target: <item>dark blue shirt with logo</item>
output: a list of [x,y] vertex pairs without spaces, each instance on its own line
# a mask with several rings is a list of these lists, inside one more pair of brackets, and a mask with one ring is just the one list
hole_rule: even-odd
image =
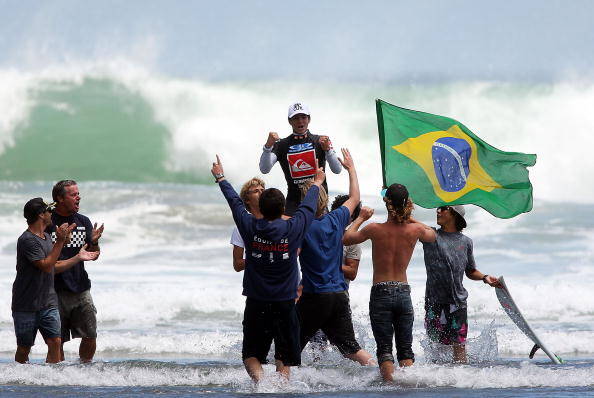
[[[56,237],[55,231],[56,227],[64,223],[70,224],[75,223],[77,227],[72,231],[70,242],[64,246],[59,256],[59,260],[65,260],[77,255],[81,248],[86,244],[91,244],[93,226],[88,217],[78,213],[65,217],[58,214],[54,211],[52,214],[52,220],[53,224],[45,231],[51,234],[52,239],[55,243]],[[85,269],[83,260],[64,272],[55,275],[54,283],[56,291],[61,291],[65,290],[75,293],[79,293],[91,289],[91,282]]]
[[234,220],[245,245],[245,269],[243,281],[243,296],[262,301],[283,301],[297,298],[297,288],[299,280],[299,274],[297,262],[297,250],[301,245],[306,232],[314,217],[319,190],[317,186],[311,187],[292,218],[288,220],[278,219],[271,221],[263,219],[257,219],[246,210],[243,202],[229,183],[225,180],[219,183],[220,188],[228,202],[232,212]]

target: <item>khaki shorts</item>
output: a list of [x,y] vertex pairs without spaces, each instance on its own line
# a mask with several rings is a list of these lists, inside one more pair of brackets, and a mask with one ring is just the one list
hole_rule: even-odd
[[79,293],[75,293],[67,291],[58,291],[59,307],[61,322],[61,328],[62,342],[66,342],[73,338],[97,338],[97,331],[96,310],[89,290]]

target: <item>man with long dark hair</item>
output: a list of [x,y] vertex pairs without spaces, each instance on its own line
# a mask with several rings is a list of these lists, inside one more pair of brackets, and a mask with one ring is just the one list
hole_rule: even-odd
[[437,224],[442,228],[436,229],[436,240],[432,242],[423,242],[424,257],[427,275],[425,299],[425,325],[429,338],[435,342],[453,347],[453,361],[459,363],[467,363],[465,344],[468,328],[467,319],[467,301],[468,293],[462,285],[464,274],[471,280],[480,280],[494,287],[500,286],[497,278],[480,272],[476,267],[473,252],[473,244],[471,239],[461,232],[467,225],[465,218],[465,208],[461,205],[438,207],[437,212]]
[[394,359],[392,352],[392,340],[395,336],[398,362],[400,366],[411,366],[414,361],[414,354],[412,350],[412,331],[414,314],[406,272],[416,241],[430,242],[435,240],[435,231],[411,217],[413,204],[409,197],[406,187],[400,184],[392,184],[386,191],[384,198],[389,218],[383,223],[370,223],[359,232],[360,225],[373,215],[373,210],[367,207],[362,208],[359,216],[348,229],[343,240],[345,245],[361,243],[369,239],[372,241],[373,279],[369,305],[372,329],[377,347],[377,359],[382,377],[386,381],[393,381]]

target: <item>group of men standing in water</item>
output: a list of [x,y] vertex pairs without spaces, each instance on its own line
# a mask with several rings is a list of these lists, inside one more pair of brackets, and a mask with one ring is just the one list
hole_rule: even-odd
[[[361,348],[355,337],[348,295],[348,281],[356,276],[361,250],[357,245],[367,240],[372,241],[373,281],[369,305],[371,324],[377,348],[377,360],[383,380],[392,381],[394,372],[393,338],[396,344],[397,358],[400,367],[413,365],[412,332],[414,314],[406,271],[417,240],[423,243],[428,277],[425,304],[425,325],[430,338],[443,344],[453,345],[453,359],[457,362],[466,362],[465,343],[467,333],[466,292],[462,285],[463,275],[498,287],[498,279],[477,271],[472,252],[472,241],[460,232],[466,225],[463,206],[445,206],[437,209],[437,219],[440,229],[432,228],[412,218],[413,204],[406,187],[394,183],[383,192],[389,218],[383,223],[371,223],[360,230],[361,225],[373,215],[373,209],[361,206],[358,179],[353,159],[347,149],[342,150],[342,159],[337,156],[328,137],[309,132],[310,110],[304,103],[296,102],[288,108],[288,121],[294,132],[280,141],[277,133],[269,133],[259,164],[261,173],[267,174],[276,162],[280,162],[288,187],[286,198],[277,188],[265,188],[265,183],[257,177],[245,182],[239,196],[226,180],[219,156],[210,169],[231,209],[236,226],[232,236],[234,270],[244,271],[243,294],[247,297],[244,314],[242,358],[248,374],[256,381],[261,379],[271,343],[275,343],[276,370],[289,377],[289,367],[301,365],[301,351],[320,329],[344,357],[366,365],[376,364],[371,355]],[[328,212],[328,192],[324,169],[326,160],[334,174],[346,169],[349,175],[349,195],[338,198]],[[299,278],[298,258],[301,271]]]

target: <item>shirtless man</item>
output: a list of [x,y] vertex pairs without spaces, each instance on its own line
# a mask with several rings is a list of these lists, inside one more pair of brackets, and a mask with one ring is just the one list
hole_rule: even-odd
[[406,187],[400,184],[393,184],[387,189],[384,199],[388,212],[388,220],[383,223],[372,223],[359,231],[361,224],[373,215],[373,210],[367,207],[362,208],[359,216],[348,229],[342,242],[346,245],[361,243],[369,239],[372,241],[373,281],[370,298],[370,315],[372,329],[377,347],[377,359],[383,381],[393,381],[394,359],[392,352],[392,339],[395,335],[398,362],[400,366],[411,366],[414,361],[414,354],[412,350],[412,331],[414,315],[406,271],[416,243],[419,239],[423,242],[433,242],[436,238],[434,230],[412,218],[413,204],[409,197]]

